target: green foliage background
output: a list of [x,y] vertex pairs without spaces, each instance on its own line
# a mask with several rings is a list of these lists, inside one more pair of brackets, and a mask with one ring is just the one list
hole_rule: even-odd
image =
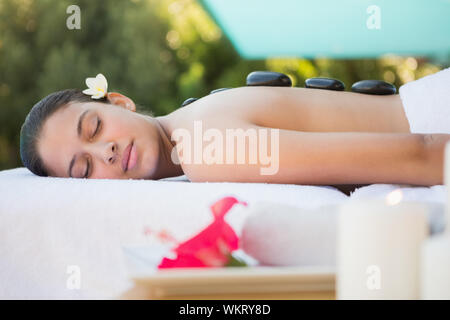
[[[404,83],[437,71],[442,68],[423,59],[392,56],[369,60],[334,60],[325,58],[309,60],[298,57],[277,57],[264,60],[243,60],[208,15],[195,0],[111,0],[107,1],[69,0],[0,0],[0,170],[22,166],[19,155],[19,131],[27,113],[36,102],[52,92],[68,88],[85,88],[84,79],[102,72],[108,80],[109,90],[120,92],[132,98],[140,107],[141,112],[151,112],[155,115],[162,115],[174,111],[187,97],[201,97],[218,88],[244,86],[247,74],[256,70],[268,70],[286,73],[292,78],[295,86],[303,86],[305,79],[316,76],[337,78],[343,81],[348,88],[356,81],[364,79],[383,79],[393,83],[398,87]],[[67,6],[77,4],[81,10],[81,29],[69,30],[66,26],[66,19],[71,15],[66,12]]]

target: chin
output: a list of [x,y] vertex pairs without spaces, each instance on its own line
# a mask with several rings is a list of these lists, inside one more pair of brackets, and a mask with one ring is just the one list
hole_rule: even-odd
[[149,153],[151,152],[146,153],[144,152],[137,165],[137,169],[139,170],[139,178],[137,179],[151,179],[155,176],[158,162],[158,157],[153,153]]

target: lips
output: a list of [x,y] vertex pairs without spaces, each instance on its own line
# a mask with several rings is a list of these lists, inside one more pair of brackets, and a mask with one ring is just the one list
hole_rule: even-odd
[[125,149],[122,156],[122,168],[124,172],[127,171],[128,167],[128,163],[130,158],[131,151],[133,144],[133,142],[131,142]]

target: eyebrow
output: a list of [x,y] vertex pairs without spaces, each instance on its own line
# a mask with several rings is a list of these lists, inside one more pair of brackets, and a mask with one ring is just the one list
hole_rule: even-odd
[[[77,135],[80,139],[82,132],[82,127],[83,119],[84,119],[86,115],[90,110],[89,109],[85,111],[80,115],[77,126]],[[68,174],[69,177],[72,177],[72,169],[75,163],[76,157],[76,155],[74,155],[69,165]]]

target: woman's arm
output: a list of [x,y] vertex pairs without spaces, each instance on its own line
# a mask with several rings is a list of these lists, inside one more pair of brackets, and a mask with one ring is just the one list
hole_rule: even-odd
[[[271,175],[261,174],[261,167],[268,167],[263,165],[246,163],[242,164],[209,164],[193,164],[183,165],[184,173],[193,181],[211,181],[287,183],[319,185],[350,184],[391,183],[421,185],[443,184],[443,150],[446,141],[450,140],[450,135],[438,135],[439,141],[430,146],[430,135],[420,134],[396,133],[336,132],[311,133],[279,129],[279,139],[269,143],[278,143],[279,151],[278,156],[272,155],[272,167],[277,165],[278,169]],[[255,126],[255,130],[262,127]]]
[[428,168],[428,176],[430,180],[434,182],[433,184],[444,184],[445,154],[445,148],[447,143],[450,142],[450,134],[424,134],[425,148],[426,161]]

